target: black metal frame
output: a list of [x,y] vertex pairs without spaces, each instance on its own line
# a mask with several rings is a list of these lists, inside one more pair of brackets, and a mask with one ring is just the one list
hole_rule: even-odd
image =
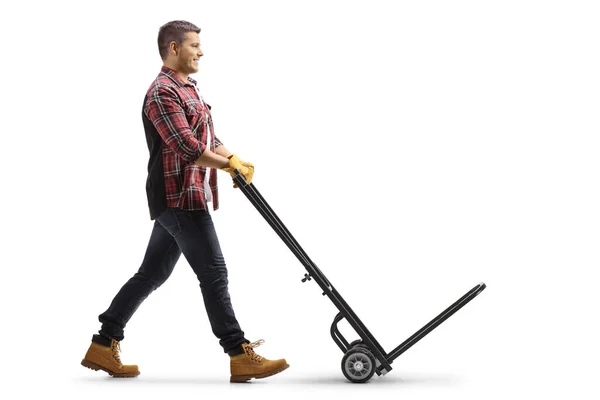
[[414,334],[389,353],[387,353],[342,297],[335,289],[316,265],[308,256],[289,231],[277,216],[252,183],[248,184],[243,176],[238,170],[234,170],[236,175],[233,180],[259,212],[304,266],[308,272],[302,280],[304,282],[314,279],[323,291],[323,295],[327,295],[340,312],[335,317],[330,330],[331,336],[340,349],[345,353],[350,349],[350,345],[337,328],[338,323],[345,318],[372,353],[376,360],[376,373],[383,376],[392,369],[391,364],[394,360],[420,340],[484,290],[487,286],[481,282]]

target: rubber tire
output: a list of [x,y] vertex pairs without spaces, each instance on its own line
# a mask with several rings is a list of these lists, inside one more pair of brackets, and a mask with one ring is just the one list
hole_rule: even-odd
[[352,341],[349,345],[349,349],[360,347],[370,351],[370,350],[369,346],[363,343],[362,339]]
[[[354,347],[346,352],[342,359],[341,366],[343,374],[350,382],[355,383],[364,383],[368,381],[374,375],[376,368],[376,363],[375,358],[369,350],[362,347]],[[367,375],[360,378],[350,375],[346,370],[346,363],[349,357],[357,353],[365,354],[368,357],[371,364],[371,368]]]

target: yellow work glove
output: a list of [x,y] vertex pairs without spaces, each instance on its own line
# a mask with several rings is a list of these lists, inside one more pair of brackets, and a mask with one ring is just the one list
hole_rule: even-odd
[[[249,162],[241,161],[241,164],[246,167],[248,168],[248,174],[245,178],[249,185],[251,183],[254,173],[254,165]],[[238,185],[234,185],[235,188]]]
[[[229,160],[229,166],[221,169],[231,174],[232,178],[236,177],[234,170],[237,169],[244,177],[247,183],[250,184],[253,176],[254,170],[254,166],[249,163],[241,161],[235,154],[232,154],[227,157]],[[234,188],[239,187],[234,182]]]

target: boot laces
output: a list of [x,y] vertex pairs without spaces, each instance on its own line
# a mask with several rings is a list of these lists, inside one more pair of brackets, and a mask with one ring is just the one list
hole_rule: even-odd
[[121,350],[120,346],[120,342],[116,341],[113,341],[112,350],[114,359],[120,364],[122,364],[119,353]]
[[264,339],[260,339],[256,341],[248,344],[245,348],[246,353],[251,359],[252,360],[259,363],[263,361],[263,357],[255,353],[254,349],[264,343]]

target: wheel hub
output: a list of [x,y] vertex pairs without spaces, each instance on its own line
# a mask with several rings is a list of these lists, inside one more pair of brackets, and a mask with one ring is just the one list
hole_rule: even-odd
[[360,361],[356,361],[353,366],[353,369],[357,371],[358,372],[362,370],[363,368],[363,363]]

